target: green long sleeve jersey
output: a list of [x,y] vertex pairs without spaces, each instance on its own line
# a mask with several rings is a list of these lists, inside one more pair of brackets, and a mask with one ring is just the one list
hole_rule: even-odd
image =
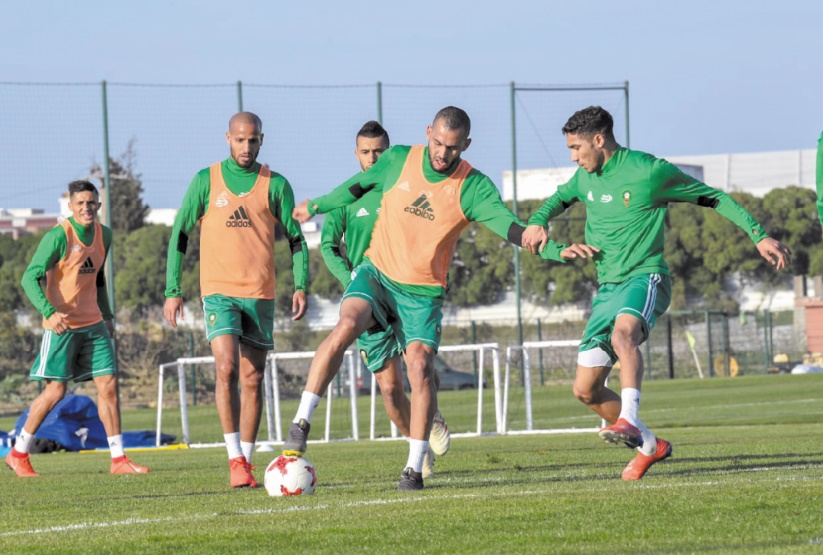
[[[410,146],[396,145],[384,152],[375,164],[366,171],[355,175],[326,195],[313,199],[309,203],[309,214],[328,213],[335,209],[352,204],[372,191],[381,196],[396,185],[411,148]],[[484,174],[473,168],[468,174],[461,188],[460,206],[467,220],[481,223],[498,235],[519,247],[521,243],[524,226],[506,206],[501,199],[499,191],[492,181]],[[431,166],[427,147],[423,154],[423,175],[432,184],[440,183],[448,177],[435,171]],[[440,296],[444,294],[443,287],[397,284],[410,293],[430,296]],[[544,251],[544,258],[560,261],[560,252],[564,246],[551,241]]]
[[562,185],[529,220],[528,224],[545,226],[550,219],[559,215],[576,202],[584,202],[587,211],[585,231],[585,242],[600,249],[599,255],[594,259],[600,283],[618,283],[636,275],[650,273],[670,273],[664,258],[664,221],[668,202],[686,202],[713,209],[745,231],[755,244],[768,236],[757,221],[726,193],[710,187],[684,173],[671,163],[642,152],[619,147],[598,173],[589,173],[580,167],[570,181]]
[[[336,209],[326,214],[322,228],[321,241],[321,251],[324,261],[331,272],[346,288],[351,281],[351,271],[363,261],[365,252],[370,244],[373,230],[379,211],[382,197],[379,193],[371,191],[350,205]],[[342,238],[345,238],[346,254],[342,254],[340,247]]]
[[[176,216],[168,249],[165,297],[182,297],[181,285],[182,261],[187,249],[188,235],[194,226],[206,213],[208,209],[211,183],[209,167],[195,174],[184,197],[181,208]],[[291,217],[295,205],[293,190],[287,179],[278,173],[272,172],[269,191],[269,205],[272,215],[283,224],[292,255],[292,265],[296,290],[306,291],[308,275],[308,250],[299,224]],[[230,191],[236,195],[241,196],[251,191],[257,179],[260,165],[256,163],[249,169],[240,167],[231,157],[221,163],[223,179]]]
[[[36,309],[46,319],[56,312],[55,308],[48,300],[41,286],[41,281],[45,279],[47,272],[66,256],[67,238],[66,233],[62,227],[58,225],[47,232],[39,243],[30,263],[23,275],[21,283],[25,293]],[[97,303],[104,320],[113,320],[113,315],[108,296],[104,272],[100,269],[97,274],[96,282],[97,290]],[[90,247],[94,240],[94,225],[86,227],[76,222],[74,218],[70,216],[69,221],[83,244]],[[110,228],[101,225],[106,259],[111,248],[112,238],[112,232]]]
[[816,179],[817,201],[817,206],[821,224],[823,224],[823,131],[818,141],[816,161]]

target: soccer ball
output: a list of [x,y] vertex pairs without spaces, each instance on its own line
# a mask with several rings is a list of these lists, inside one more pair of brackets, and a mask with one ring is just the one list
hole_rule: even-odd
[[270,496],[285,496],[308,495],[315,493],[316,481],[316,473],[313,464],[307,459],[303,457],[280,455],[269,464],[266,470],[264,481],[265,488]]

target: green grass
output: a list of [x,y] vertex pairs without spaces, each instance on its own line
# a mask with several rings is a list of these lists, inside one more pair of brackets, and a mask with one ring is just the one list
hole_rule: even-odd
[[[618,476],[633,453],[626,449],[606,445],[593,434],[456,437],[448,455],[437,460],[436,473],[423,491],[410,494],[394,491],[408,452],[404,441],[312,443],[307,454],[317,468],[319,484],[316,495],[303,498],[270,498],[261,490],[229,490],[225,450],[218,448],[133,453],[134,460],[153,469],[147,476],[110,476],[107,453],[34,455],[32,461],[42,478],[22,480],[5,471],[0,474],[0,544],[6,552],[239,553],[303,552],[310,553],[793,553],[820,552],[823,543],[823,376],[780,375],[707,380],[646,381],[641,411],[644,421],[675,445],[672,458],[655,466],[641,482],[623,483]],[[572,399],[568,383],[535,389],[535,425],[540,427],[595,426],[597,421]],[[440,402],[454,432],[474,429],[476,416],[475,393],[456,392],[443,395]],[[192,433],[207,441],[219,436],[213,407],[197,407],[192,412]],[[153,411],[125,412],[126,428],[154,428]],[[339,403],[333,433],[346,435],[348,405]],[[274,453],[258,453],[258,477]],[[315,439],[323,435],[322,417],[311,435]],[[292,416],[294,403],[283,405],[284,416]],[[511,412],[523,410],[513,393]],[[0,429],[8,429],[11,418],[0,419]],[[361,418],[361,430],[368,431],[367,421]]]

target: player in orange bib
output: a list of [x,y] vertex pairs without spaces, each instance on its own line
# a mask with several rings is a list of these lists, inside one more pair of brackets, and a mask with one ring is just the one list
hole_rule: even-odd
[[262,413],[263,377],[267,353],[273,346],[274,301],[275,297],[274,234],[276,222],[282,222],[291,251],[295,286],[292,305],[292,320],[301,319],[307,309],[306,286],[308,271],[307,248],[299,225],[291,216],[294,205],[293,191],[287,179],[256,162],[263,141],[262,122],[254,113],[242,112],[231,117],[226,135],[231,157],[199,172],[192,181],[176,217],[168,252],[165,318],[174,328],[182,314],[183,301],[181,285],[182,259],[187,249],[188,235],[196,223],[200,222],[200,281],[207,335],[215,359],[216,377],[215,399],[228,453],[231,487],[256,487],[260,484],[253,478],[251,461]]
[[[44,235],[23,277],[22,284],[26,294],[43,317],[44,332],[40,352],[30,373],[30,379],[47,382],[45,388],[32,403],[24,426],[18,433],[14,447],[6,457],[6,463],[19,477],[37,477],[30,463],[29,449],[38,429],[48,414],[66,394],[68,380],[79,382],[93,380],[98,392],[99,416],[106,432],[112,458],[110,469],[111,474],[147,473],[150,469],[135,464],[126,457],[122,439],[115,358],[111,340],[114,333],[113,316],[106,291],[103,266],[111,245],[112,232],[95,220],[99,205],[98,190],[89,181],[75,181],[68,184],[70,216]],[[40,285],[45,280],[44,290]]]
[[[441,110],[427,128],[427,145],[390,147],[370,169],[354,176],[329,194],[300,204],[293,214],[300,221],[354,202],[372,190],[382,194],[380,209],[365,262],[358,267],[341,303],[339,323],[317,350],[299,406],[282,449],[285,454],[304,453],[312,415],[343,358],[345,350],[361,333],[369,329],[392,329],[404,350],[409,382],[412,387],[409,455],[398,486],[399,491],[423,489],[422,464],[429,447],[429,436],[437,403],[433,363],[440,342],[443,299],[447,285],[447,276],[461,231],[472,221],[478,221],[511,243],[520,247],[524,226],[502,202],[498,189],[489,179],[460,157],[470,144],[470,119],[462,109],[450,106]],[[546,257],[558,260],[572,256],[568,249],[552,242],[544,250]]]

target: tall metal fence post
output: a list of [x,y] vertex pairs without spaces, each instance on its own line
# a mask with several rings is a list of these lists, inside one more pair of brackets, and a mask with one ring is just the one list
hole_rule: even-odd
[[715,373],[714,371],[713,358],[712,342],[711,323],[711,312],[707,310],[705,312],[707,335],[708,354],[709,372],[708,372],[710,377],[714,377]]
[[239,79],[237,82],[237,96],[238,108],[238,112],[242,112],[243,110],[243,102],[242,83]]
[[673,352],[672,331],[672,316],[668,315],[666,322],[667,342],[668,353],[669,363],[669,378],[674,380],[674,356]]
[[[101,207],[100,215],[102,224],[107,226],[113,229],[110,189],[111,185],[110,176],[110,165],[107,100],[107,84],[104,79],[101,84],[102,102],[103,144],[103,155],[104,159],[103,166],[103,187],[100,195]],[[107,292],[113,315],[116,314],[114,292],[114,279],[113,256],[107,256],[106,261],[105,268]]]
[[[539,362],[540,380],[540,384],[541,386],[545,385],[544,370],[543,353],[543,349],[538,349]],[[542,320],[538,319],[537,322],[537,335],[538,341],[543,341],[542,332]]]
[[626,138],[626,148],[630,148],[630,136],[629,113],[629,83],[627,79],[624,83],[625,107],[625,118],[626,130],[625,134]]
[[[472,351],[473,365],[473,369],[475,377],[475,383],[479,384],[478,364],[477,355],[477,351]],[[476,322],[473,319],[471,322],[471,344],[477,344]]]
[[[518,218],[517,191],[517,164],[516,119],[516,92],[515,83],[513,80],[510,84],[511,133],[512,147],[512,211]],[[515,284],[518,346],[523,344],[523,332],[521,312],[521,288],[519,248],[514,246],[514,264]],[[520,367],[522,372],[523,367],[522,356]]]
[[382,125],[383,121],[382,98],[382,82],[378,80],[377,85],[377,121]]

